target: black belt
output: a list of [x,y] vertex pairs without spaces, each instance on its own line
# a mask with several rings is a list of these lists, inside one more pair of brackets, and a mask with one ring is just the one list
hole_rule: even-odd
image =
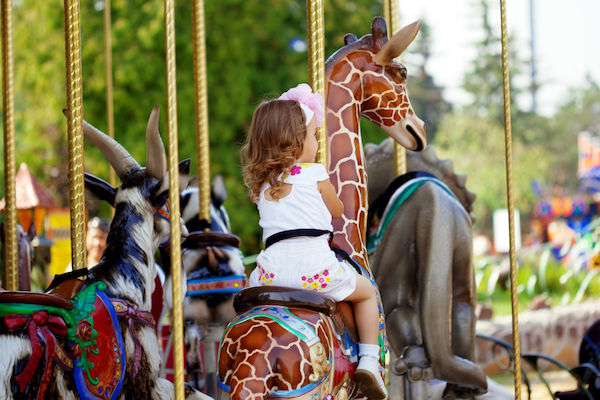
[[332,231],[327,230],[313,229],[296,229],[292,230],[288,230],[279,232],[272,235],[268,237],[265,241],[265,249],[277,242],[283,240],[302,236],[317,237],[325,234],[329,234],[331,239],[333,235]]
[[331,246],[331,241],[333,237],[333,232],[327,230],[313,229],[295,229],[291,230],[282,231],[269,236],[265,241],[265,249],[277,242],[287,239],[304,236],[313,237],[321,236],[325,234],[329,234],[329,243],[331,248],[336,254],[338,256],[345,260],[356,270],[359,275],[362,275],[362,269],[349,255],[346,251]]

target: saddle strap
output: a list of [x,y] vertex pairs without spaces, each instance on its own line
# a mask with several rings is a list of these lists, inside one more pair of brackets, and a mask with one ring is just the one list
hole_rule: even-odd
[[137,322],[143,325],[155,328],[155,322],[152,313],[148,311],[140,309],[135,305],[124,300],[112,298],[110,300],[115,310],[116,315],[120,317],[124,317],[128,319],[128,328],[135,345],[133,372],[135,377],[139,371],[141,364],[141,343],[140,343],[134,328],[134,323]]

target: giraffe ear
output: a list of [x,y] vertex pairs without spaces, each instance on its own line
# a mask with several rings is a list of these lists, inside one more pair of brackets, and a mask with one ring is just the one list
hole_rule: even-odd
[[395,57],[398,57],[410,44],[416,36],[422,24],[421,20],[418,20],[409,25],[406,26],[396,33],[383,47],[374,57],[374,62],[380,66],[384,67],[392,63]]

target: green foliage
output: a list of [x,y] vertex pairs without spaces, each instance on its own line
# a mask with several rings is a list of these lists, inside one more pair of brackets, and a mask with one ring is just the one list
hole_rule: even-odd
[[[208,95],[209,111],[211,175],[223,174],[229,195],[226,205],[230,213],[234,233],[243,238],[244,253],[256,252],[260,246],[260,233],[256,211],[242,183],[238,151],[245,137],[254,107],[266,97],[274,97],[288,88],[308,79],[307,52],[294,52],[288,43],[294,38],[306,40],[306,3],[295,0],[275,0],[255,1],[227,0],[205,2]],[[18,160],[27,162],[34,173],[62,206],[68,206],[68,156],[65,119],[61,111],[65,106],[65,92],[63,10],[54,3],[24,0],[15,7],[14,17],[16,118]],[[113,65],[115,137],[141,164],[145,163],[144,131],[147,119],[154,104],[159,104],[162,112],[160,130],[166,138],[163,2],[136,1],[112,2],[112,55]],[[103,11],[95,8],[103,2],[82,2],[81,21],[84,118],[103,131],[107,132]],[[191,13],[191,2],[177,2],[176,7],[176,36],[179,157],[192,159],[192,171],[196,171],[194,97]],[[329,55],[342,46],[344,33],[352,32],[360,36],[370,33],[371,19],[382,12],[380,0],[334,1],[326,2],[325,15],[326,33],[325,54]],[[109,167],[99,152],[91,146],[85,145],[85,169],[104,179],[109,180]]]
[[[576,270],[562,264],[552,257],[544,257],[550,253],[550,244],[531,251],[518,253],[517,287],[519,310],[527,309],[536,296],[543,294],[551,301],[552,305],[556,305],[582,301],[588,298],[596,298],[600,296],[600,278],[595,270]],[[510,283],[507,258],[498,259],[482,259],[476,261],[476,276],[478,301],[492,304],[494,311],[494,315],[501,315],[510,314]]]

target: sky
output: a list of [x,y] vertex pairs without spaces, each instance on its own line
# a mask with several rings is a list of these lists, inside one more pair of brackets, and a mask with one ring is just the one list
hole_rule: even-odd
[[[600,0],[533,0],[534,12],[535,63],[537,72],[537,81],[541,86],[537,94],[538,112],[550,117],[565,100],[570,88],[584,86],[586,73],[591,75],[596,82],[600,82],[600,54],[598,43],[600,36],[600,24],[596,21],[600,14]],[[464,104],[469,98],[460,87],[464,75],[476,55],[474,45],[482,36],[479,8],[475,6],[480,0],[398,0],[402,26],[420,18],[426,20],[431,29],[432,53],[428,69],[437,84],[445,87],[444,95],[449,102]],[[515,40],[509,44],[515,46],[520,58],[527,60],[525,79],[514,83],[524,87],[529,84],[530,66],[530,0],[506,0],[507,28]],[[500,0],[490,2],[490,21],[500,35]],[[519,105],[526,110],[531,109],[531,97],[527,94],[518,99]],[[410,69],[410,57],[406,61]]]

